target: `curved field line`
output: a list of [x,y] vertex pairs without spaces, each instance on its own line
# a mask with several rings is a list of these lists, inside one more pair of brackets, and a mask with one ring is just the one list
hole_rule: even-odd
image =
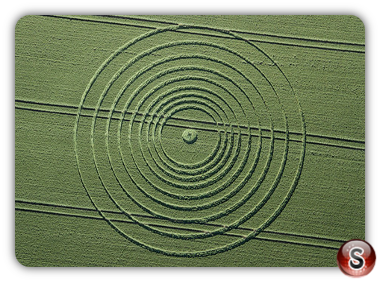
[[[193,170],[196,168],[200,168],[202,172],[208,170],[212,167],[209,163],[210,159],[196,164],[187,164],[177,163],[172,159],[164,152],[164,156],[173,164],[181,168],[193,169],[187,173],[192,174],[199,174],[198,170]],[[168,80],[152,89],[143,99],[144,100],[146,99],[154,93],[167,86],[173,83],[190,80],[194,80],[198,77],[189,76],[184,77],[180,77]],[[151,112],[155,104],[156,104],[169,94],[165,93],[165,95],[161,96],[153,101],[145,111],[143,118],[143,122],[147,117],[153,115],[149,112]],[[181,68],[173,68],[162,72],[162,75],[169,74],[175,72],[194,69],[196,68],[186,66]],[[211,94],[220,99],[230,108],[231,112],[233,111],[226,102],[221,96],[210,92],[208,89],[207,92],[202,92]],[[227,124],[230,124],[228,116],[225,112],[219,105],[214,103],[221,111],[227,120]],[[200,80],[213,84],[212,80],[206,79],[202,79]],[[165,166],[172,170],[175,169],[168,165]],[[146,86],[150,82],[145,82],[142,86]],[[179,170],[186,174],[187,171],[183,170]],[[165,102],[161,104],[166,105]],[[150,125],[153,120],[149,122]],[[228,126],[232,128],[231,124]],[[226,122],[222,125],[225,126]],[[141,91],[139,90],[137,93]],[[162,147],[160,143],[161,149]],[[161,72],[160,75],[161,78]]]
[[[208,178],[215,173],[217,168],[225,165],[219,161],[219,164],[215,163],[213,167],[208,167],[207,171],[201,171],[206,176],[193,176],[192,178],[196,180],[207,179],[207,180],[203,182],[199,182],[196,184],[187,183],[183,184],[177,183],[173,181],[167,184],[175,187],[185,189],[198,189],[206,187],[219,180],[221,176],[214,178]],[[188,90],[197,90],[200,92],[204,92],[212,95],[216,94],[211,91],[205,88],[195,87],[189,87],[185,86],[187,87],[182,87],[174,88],[166,93],[159,97],[165,97],[174,93],[187,91]],[[179,96],[193,98],[191,97],[196,97],[201,98],[207,100],[211,103],[213,103],[212,99],[208,98],[207,96],[203,96],[194,94],[183,94]],[[133,153],[131,140],[131,136],[129,133],[129,142],[131,153],[132,159],[137,167],[137,163],[133,155]],[[232,149],[233,143],[233,130],[232,128],[231,140],[231,144],[229,148]],[[140,140],[140,150],[142,154],[144,154],[141,145],[141,137]],[[160,175],[155,174],[160,180],[165,181]],[[132,130],[131,126],[132,124],[132,120],[130,123],[129,132],[133,131]],[[140,123],[140,135],[142,130],[142,123]],[[239,133],[239,144],[240,144],[241,137]],[[249,154],[250,150],[247,150],[247,154]],[[178,96],[174,96],[173,100]],[[238,151],[240,151],[239,145],[238,147]],[[225,152],[221,152],[221,154],[225,154]],[[191,178],[187,178],[192,182]],[[234,164],[233,162],[231,166]]]
[[[151,133],[151,139],[153,140],[157,137],[154,135],[158,135],[159,149],[154,146],[154,150],[149,148],[150,149],[149,153],[155,151],[159,158],[162,163],[164,163],[165,167],[181,175],[199,175],[199,174],[207,171],[213,167],[212,163],[210,161],[218,163],[218,159],[214,159],[217,154],[220,161],[221,155],[217,153],[220,151],[225,151],[227,147],[227,143],[228,139],[227,136],[228,130],[224,130],[224,138],[222,138],[222,132],[217,125],[216,130],[219,136],[218,141],[218,148],[220,148],[220,144],[222,139],[224,139],[222,149],[218,150],[213,150],[211,154],[206,157],[205,166],[196,169],[190,170],[181,169],[173,167],[167,164],[164,159],[168,154],[163,147],[161,140],[162,134],[162,129],[173,116],[176,113],[190,109],[197,110],[205,113],[209,115],[211,114],[204,108],[206,108],[218,115],[219,119],[220,123],[225,127],[220,116],[220,114],[215,111],[215,109],[210,106],[205,102],[196,103],[192,100],[186,99],[186,103],[195,103],[190,105],[184,105],[180,102],[177,102],[165,108],[163,111],[167,117],[161,122],[162,116],[158,115],[155,115],[159,118],[154,123],[153,118],[147,123],[146,135],[147,141],[149,137],[149,133]],[[184,98],[187,96],[185,95],[178,95]],[[161,155],[159,152],[160,150],[164,152]],[[216,126],[219,122],[215,121]],[[154,129],[150,130],[153,125]],[[212,120],[216,120],[214,116]],[[174,163],[176,161],[171,158]],[[156,131],[159,130],[158,134]]]
[[[168,176],[172,177],[173,179],[180,180],[184,182],[193,182],[206,179],[210,177],[216,173],[225,164],[220,161],[222,159],[227,160],[232,150],[234,142],[233,137],[234,131],[229,135],[233,136],[228,144],[228,149],[220,151],[213,160],[215,163],[215,165],[211,165],[205,168],[198,169],[194,172],[183,172],[174,168],[173,168],[179,175],[174,174],[165,170],[154,158],[148,144],[149,151],[150,156],[153,160],[156,165],[162,172]],[[197,100],[187,99],[171,104],[167,109],[171,110],[161,123],[159,120],[154,123],[153,128],[151,132],[153,144],[159,143],[160,148],[167,154],[164,149],[162,143],[161,137],[162,133],[162,129],[165,125],[170,117],[170,115],[185,110],[192,109],[196,109],[201,110],[198,106],[207,103]],[[186,98],[186,96],[191,97],[196,97],[192,94],[188,95],[184,94],[174,97]],[[147,126],[146,135],[148,138],[150,126],[153,125],[151,121]],[[180,184],[172,183],[168,185],[183,188],[184,186]],[[140,137],[140,150],[143,155],[144,151],[142,147],[142,141]],[[156,147],[154,147],[154,151],[159,155],[161,161],[163,161]],[[206,187],[208,182],[206,182],[202,187]],[[156,133],[158,136],[158,140],[156,140]],[[187,183],[187,185],[192,186],[192,184]],[[161,125],[158,131],[158,125]],[[204,97],[199,96],[200,99]],[[142,128],[140,123],[140,127],[142,131]],[[184,106],[184,100],[186,103]],[[229,140],[226,137],[225,140]],[[184,176],[185,174],[190,176]],[[159,178],[161,176],[156,176]],[[189,189],[189,187],[184,188]],[[227,134],[227,131],[224,132]],[[160,131],[157,133],[155,132]]]

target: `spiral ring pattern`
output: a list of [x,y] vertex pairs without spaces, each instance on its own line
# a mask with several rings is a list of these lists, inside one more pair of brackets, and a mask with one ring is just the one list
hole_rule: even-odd
[[[275,220],[289,201],[298,183],[304,162],[306,142],[306,127],[301,107],[287,77],[271,57],[251,42],[229,31],[207,27],[179,25],[154,30],[138,37],[116,50],[98,69],[87,86],[80,103],[74,129],[75,152],[79,174],[83,185],[92,203],[104,220],[123,237],[137,245],[154,252],[172,256],[187,257],[207,256],[230,250],[241,245],[255,237]],[[245,224],[254,224],[252,231],[244,237],[227,242],[213,239]],[[125,217],[135,223],[139,233],[138,239],[134,231],[119,224],[103,211],[110,207],[117,209]],[[214,36],[207,37],[207,41],[201,41],[185,31],[201,30],[212,35],[227,35],[231,38],[223,41]],[[177,227],[200,225],[209,227],[205,232],[172,232]],[[181,136],[183,130],[197,131],[197,139],[186,144]],[[302,140],[297,146],[289,143],[289,131],[302,133]],[[92,110],[92,119],[86,118],[81,113]],[[284,132],[280,142],[275,136],[277,131]],[[158,221],[163,225],[148,223],[146,218]],[[214,240],[212,249],[207,248],[209,240]],[[201,157],[193,159],[197,151],[202,151]],[[286,171],[293,174],[285,178]],[[151,240],[152,236],[157,236],[158,240]],[[199,239],[204,240],[205,244],[199,243]],[[178,152],[178,148],[183,148],[183,152]]]

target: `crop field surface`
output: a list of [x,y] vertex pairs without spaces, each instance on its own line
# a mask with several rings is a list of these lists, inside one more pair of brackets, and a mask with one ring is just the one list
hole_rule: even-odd
[[15,256],[23,266],[220,266],[336,267],[336,256],[341,244],[350,239],[365,239],[365,35],[363,22],[355,16],[63,16],[26,16],[18,20],[15,31]]

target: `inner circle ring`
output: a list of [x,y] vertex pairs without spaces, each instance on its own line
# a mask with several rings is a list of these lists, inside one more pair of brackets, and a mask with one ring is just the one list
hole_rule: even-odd
[[[249,41],[229,31],[215,28],[184,25],[180,25],[158,29],[140,36],[121,47],[104,62],[92,78],[85,91],[80,103],[74,127],[74,147],[78,170],[83,186],[93,205],[104,220],[121,235],[130,241],[148,250],[163,254],[181,257],[197,257],[210,255],[229,250],[243,244],[256,236],[263,230],[271,224],[287,204],[297,185],[300,177],[305,157],[306,137],[306,127],[303,114],[299,102],[289,81],[277,64],[265,53],[255,45]],[[180,29],[200,29],[223,33],[245,42],[267,57],[281,73],[285,78],[291,89],[297,101],[300,113],[302,124],[302,147],[298,169],[290,189],[287,194],[284,200],[267,220],[258,228],[247,236],[227,245],[212,249],[196,252],[179,252],[169,251],[151,246],[133,238],[124,232],[118,229],[116,225],[110,220],[106,216],[98,207],[92,198],[85,184],[81,170],[77,144],[78,126],[84,102],[86,97],[95,81],[105,67],[117,56],[122,52],[131,46],[144,39],[156,34],[168,31],[182,30]],[[92,126],[94,127],[97,114],[99,110],[100,104],[99,102],[96,108]],[[240,225],[235,223],[233,227],[221,228],[224,230],[217,233],[220,234]],[[141,224],[133,218],[134,217],[124,210],[125,215],[141,226]],[[287,128],[286,133],[286,142],[289,141]],[[93,139],[91,139],[91,145],[94,146]],[[250,64],[255,67],[252,63],[246,60]],[[272,140],[273,138],[273,127],[272,129]],[[96,171],[98,169],[95,164]],[[252,214],[253,210],[248,214]],[[113,116],[111,111],[110,116]],[[109,129],[109,125],[106,127]],[[93,132],[91,136],[93,137]],[[101,180],[99,175],[99,180]]]
[[[214,103],[214,101],[207,97],[203,97],[198,94],[191,94],[193,95],[183,93],[176,96],[169,97],[169,99],[165,100],[158,105],[158,109],[153,110],[153,114],[157,114],[157,112],[165,112],[165,108],[166,104],[174,100],[183,99],[181,100],[186,102],[185,98],[191,99],[192,98],[197,97],[201,99],[199,104],[202,104],[211,111],[215,113],[222,120],[220,114],[216,110],[208,105],[212,104],[223,112],[218,104]],[[189,175],[196,175],[204,172],[210,169],[216,165],[215,161],[215,157],[219,151],[224,151],[219,149],[217,152],[212,152],[211,157],[207,157],[205,160],[200,162],[202,166],[195,165],[196,169],[188,170],[190,169],[184,170],[182,168],[183,166],[178,167],[174,167],[164,162],[165,166],[173,171],[183,173]],[[165,94],[159,97],[165,97],[171,94],[183,91],[184,90],[194,90],[194,88],[190,89],[187,87],[185,88],[175,88],[170,91],[163,93]],[[164,152],[164,156],[174,162],[165,152],[163,148],[159,137],[159,146],[162,150]],[[160,138],[162,132],[162,128],[166,123],[168,117],[166,117],[160,127],[159,134]],[[156,130],[159,122],[157,121],[154,126],[152,133],[152,138],[154,138],[154,134],[153,134]],[[144,116],[143,120],[140,124],[140,134],[143,126],[146,116]],[[153,120],[151,120],[147,126],[149,130],[151,124]],[[153,108],[150,104],[147,111],[149,111],[153,109]],[[227,138],[227,131],[225,130],[224,138]],[[227,144],[225,141],[222,148],[225,148]],[[162,158],[159,153],[158,156],[162,162]],[[208,100],[208,104],[202,100]],[[228,123],[228,116],[226,116]],[[223,125],[225,128],[225,121]],[[209,114],[207,111],[204,113]],[[155,104],[155,101],[151,102]],[[196,88],[199,90],[201,88]],[[128,128],[131,130],[131,127]]]
[[[223,139],[222,136],[222,132],[218,130],[218,136],[219,136],[217,144],[211,153],[203,160],[195,164],[193,169],[186,169],[182,168],[187,164],[177,161],[177,164],[182,163],[177,167],[173,167],[170,165],[175,165],[176,161],[168,155],[161,142],[162,138],[162,131],[165,126],[172,116],[178,112],[190,109],[202,111],[213,119],[214,124],[223,123],[223,127],[226,127],[222,120],[219,113],[214,111],[216,110],[206,104],[200,108],[198,103],[192,106],[187,105],[181,108],[177,107],[173,110],[169,111],[165,109],[164,114],[166,111],[169,116],[164,118],[159,117],[156,123],[152,125],[153,121],[153,119],[148,123],[147,135],[149,132],[151,124],[153,128],[151,134],[153,141],[156,133],[158,136],[158,145],[154,142],[153,147],[159,158],[164,164],[168,168],[173,172],[180,173],[186,175],[197,175],[203,172],[208,170],[213,166],[213,162],[219,161],[215,157],[221,153],[219,152],[224,152],[227,146],[227,130],[224,130]],[[170,164],[168,164],[164,159],[169,160]],[[210,111],[216,116],[218,117],[213,116]],[[162,154],[158,153],[162,150]],[[222,139],[224,140],[222,143]],[[209,111],[205,110],[208,109]]]
[[[205,169],[200,170],[196,171],[199,173],[183,173],[189,176],[178,176],[169,172],[167,172],[163,169],[157,164],[156,164],[164,174],[165,174],[176,180],[180,180],[182,182],[178,184],[170,183],[167,184],[182,189],[195,189],[194,185],[187,182],[193,182],[206,179],[216,173],[215,169],[219,167],[224,164],[219,161],[224,158],[226,154],[224,150],[219,149],[210,163]],[[161,140],[162,130],[165,125],[172,114],[178,111],[191,108],[193,109],[197,109],[199,105],[195,105],[189,106],[189,102],[200,104],[207,106],[208,105],[204,102],[192,100],[183,100],[172,103],[169,108],[176,106],[173,111],[169,112],[167,117],[162,121],[159,128],[157,128],[160,121],[160,119],[156,122],[151,133],[152,133],[153,146],[157,152],[154,134],[158,130],[158,145],[165,154]],[[233,140],[229,144],[229,148],[227,152],[229,152],[232,150]],[[157,153],[160,161],[164,162],[161,157],[160,153]],[[140,145],[141,153],[144,154],[142,149],[141,138],[140,141]],[[207,187],[209,180],[203,184],[203,187]],[[147,125],[149,131],[150,122],[148,126]],[[185,101],[185,105],[181,104]],[[224,141],[228,140],[226,137]],[[153,156],[150,157],[154,160]],[[225,135],[227,132],[225,129]],[[166,110],[164,108],[164,113]],[[227,145],[225,141],[224,144]],[[225,149],[225,146],[222,148]]]

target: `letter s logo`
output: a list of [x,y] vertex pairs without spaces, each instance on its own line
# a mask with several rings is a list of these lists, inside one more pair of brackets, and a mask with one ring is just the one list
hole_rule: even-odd
[[[361,255],[365,252],[364,251],[362,248],[358,247],[355,247],[351,249],[349,254],[350,258],[349,263],[350,268],[354,270],[359,270],[364,267],[365,263],[365,261],[360,255]],[[358,252],[359,255],[357,255]]]

